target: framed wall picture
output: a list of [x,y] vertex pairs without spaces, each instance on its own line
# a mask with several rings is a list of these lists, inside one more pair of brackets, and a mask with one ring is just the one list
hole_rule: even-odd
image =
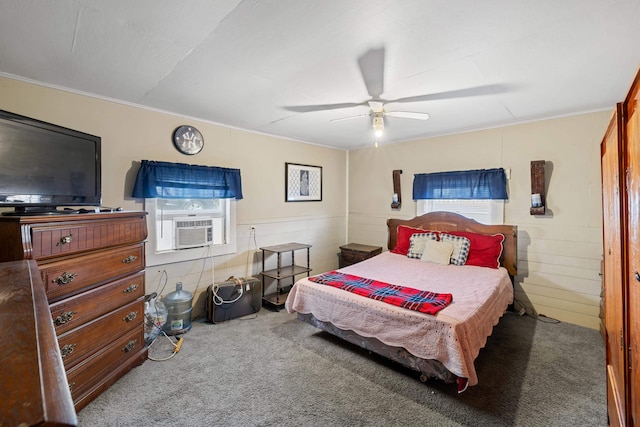
[[285,163],[285,202],[315,201],[322,201],[322,167],[309,165],[290,163]]

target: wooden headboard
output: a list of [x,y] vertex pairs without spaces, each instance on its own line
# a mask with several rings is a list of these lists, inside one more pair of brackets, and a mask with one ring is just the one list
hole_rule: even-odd
[[428,230],[445,231],[465,231],[483,234],[495,234],[500,233],[504,235],[503,250],[500,260],[501,265],[505,267],[511,276],[515,276],[517,272],[517,226],[511,225],[486,225],[461,215],[449,212],[433,212],[407,220],[397,219],[387,219],[388,233],[388,249],[394,249],[397,239],[397,227],[401,225]]

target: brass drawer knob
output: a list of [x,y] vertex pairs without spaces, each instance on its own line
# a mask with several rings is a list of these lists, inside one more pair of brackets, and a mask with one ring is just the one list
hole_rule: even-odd
[[137,256],[131,255],[130,255],[121,262],[128,264],[134,262],[137,258]]
[[131,285],[124,289],[123,292],[124,293],[129,293],[133,292],[137,289],[139,285],[137,284],[131,284]]
[[123,348],[122,352],[127,353],[133,350],[136,346],[136,340],[132,340],[128,342],[128,344]]
[[61,356],[63,359],[69,355],[72,354],[77,344],[67,344],[60,349],[61,353]]
[[72,234],[62,237],[56,245],[59,246],[70,243],[72,240]]
[[77,275],[77,273],[73,273],[63,272],[62,274],[55,279],[52,280],[52,283],[56,283],[59,285],[65,285],[71,283],[73,280]]
[[68,312],[64,312],[55,318],[54,322],[56,326],[59,326],[64,324],[72,320],[74,315],[78,313],[74,311],[70,311]]
[[122,319],[127,322],[131,322],[133,320],[137,317],[137,312],[131,312]]

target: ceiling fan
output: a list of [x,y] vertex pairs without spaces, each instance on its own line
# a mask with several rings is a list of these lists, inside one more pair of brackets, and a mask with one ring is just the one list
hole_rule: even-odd
[[384,103],[379,101],[367,101],[371,111],[368,113],[345,117],[329,120],[332,122],[340,121],[369,116],[372,118],[372,126],[376,137],[381,137],[384,132],[384,116],[406,118],[411,119],[426,120],[430,117],[428,113],[400,111],[387,111],[384,107]]
[[486,85],[414,96],[392,99],[385,99],[381,98],[384,88],[384,58],[385,52],[384,48],[376,48],[368,51],[358,59],[359,66],[370,100],[364,102],[291,106],[285,107],[288,111],[301,112],[326,111],[361,106],[368,106],[371,110],[367,113],[333,119],[331,122],[346,120],[363,117],[371,117],[371,123],[376,137],[381,137],[384,131],[384,116],[410,119],[427,120],[430,114],[423,112],[397,111],[385,108],[388,103],[406,103],[484,95],[503,92],[507,89],[501,85]]

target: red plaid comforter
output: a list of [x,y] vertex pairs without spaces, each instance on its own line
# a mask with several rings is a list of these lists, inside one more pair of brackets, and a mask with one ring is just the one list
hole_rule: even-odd
[[363,296],[401,307],[433,315],[451,303],[452,299],[452,294],[446,293],[436,293],[428,291],[423,291],[413,288],[400,286],[352,275],[342,273],[335,271],[331,271],[320,275],[309,277],[310,281],[331,286]]

